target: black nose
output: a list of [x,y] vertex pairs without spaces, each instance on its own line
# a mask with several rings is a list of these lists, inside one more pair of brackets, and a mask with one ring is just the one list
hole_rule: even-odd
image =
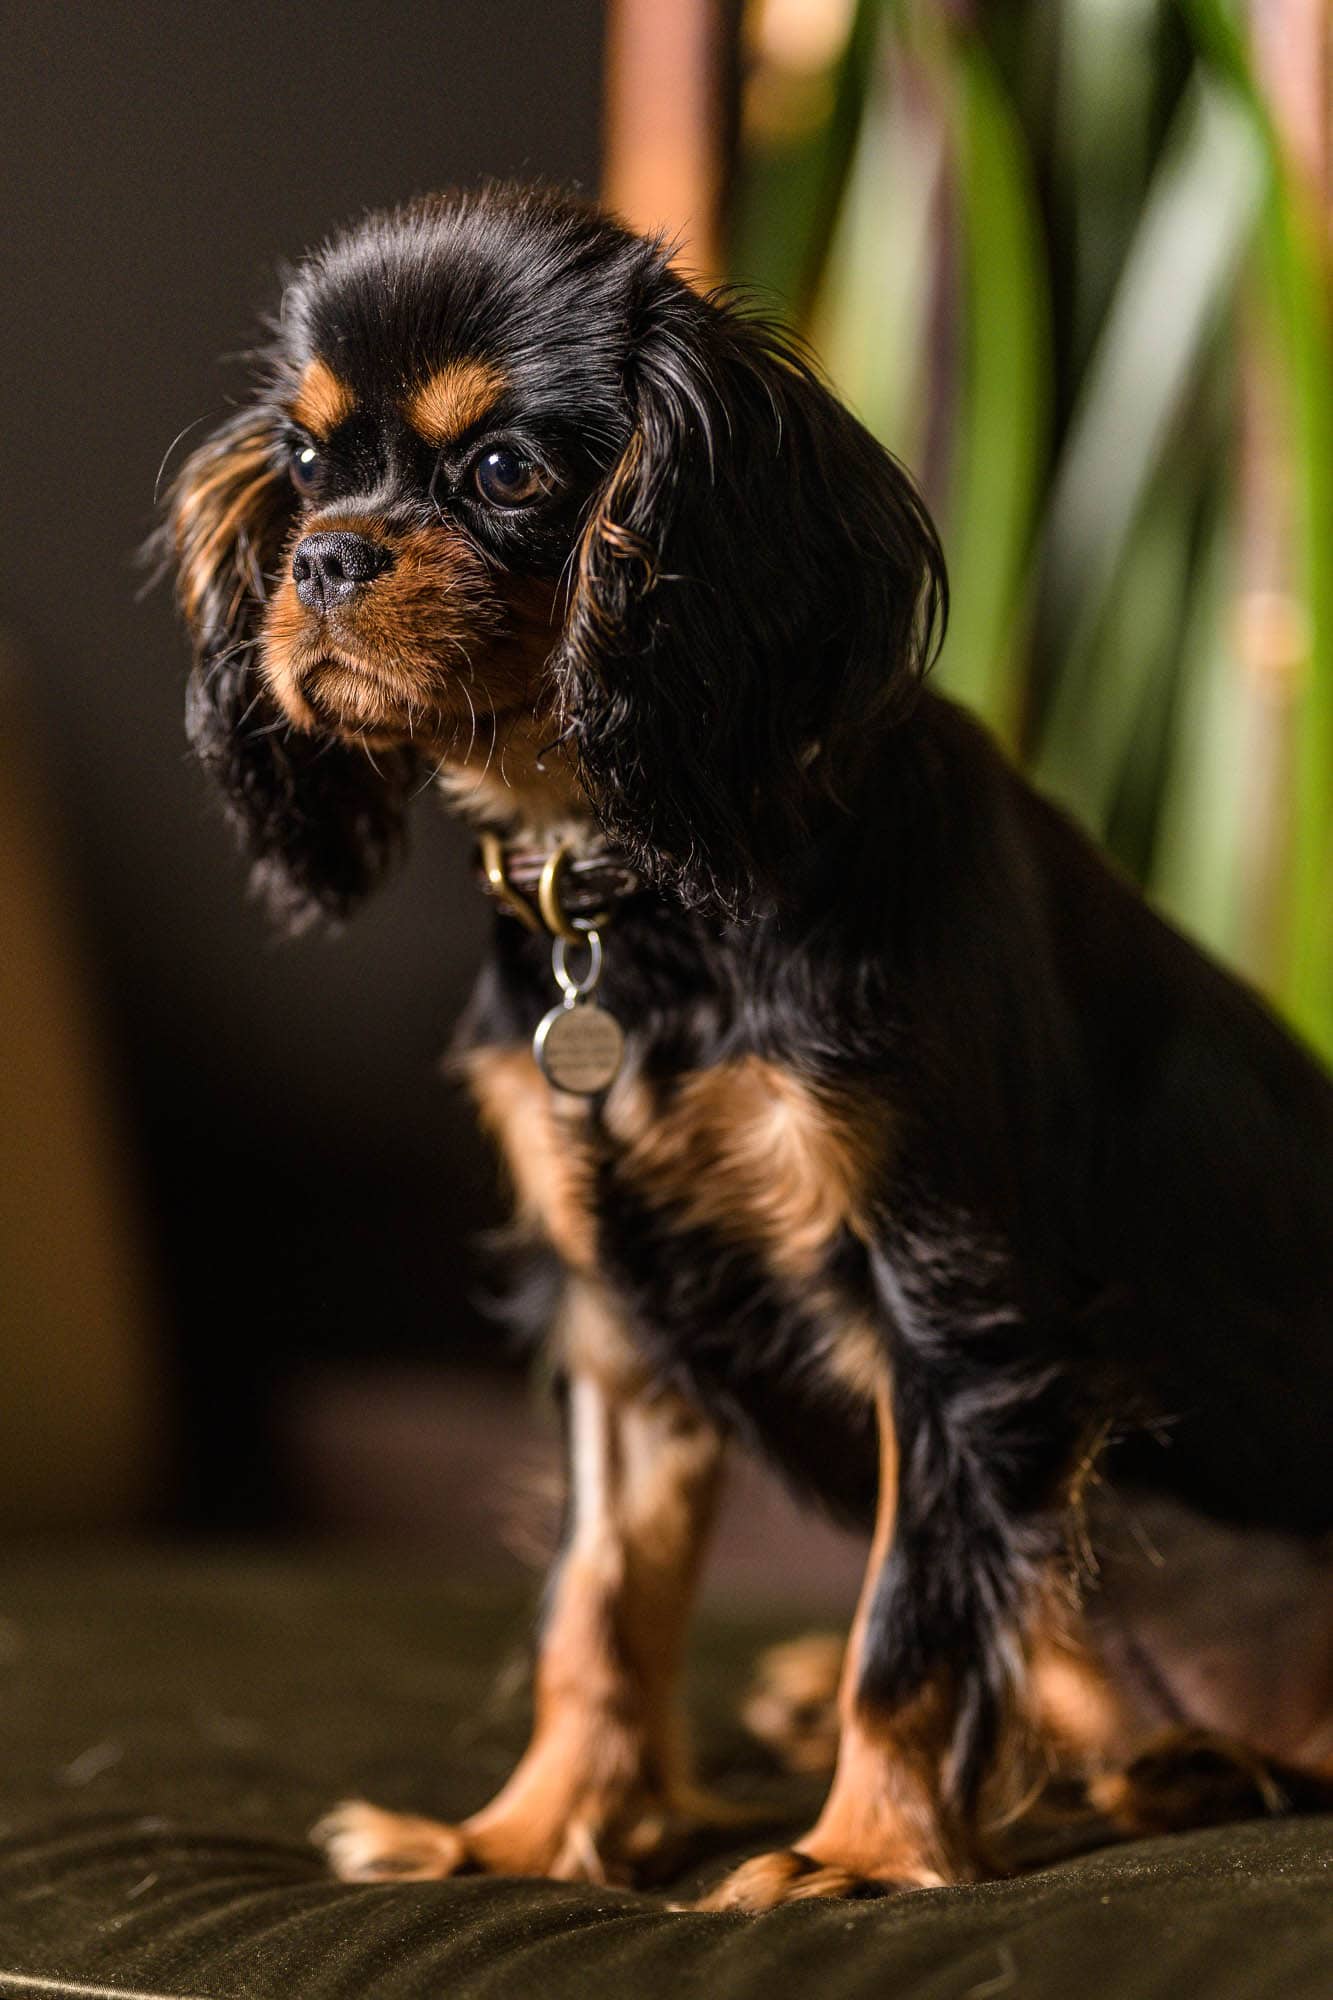
[[298,598],[305,607],[321,614],[349,600],[361,587],[389,567],[392,559],[388,551],[350,530],[307,535],[297,546],[292,557],[292,573]]

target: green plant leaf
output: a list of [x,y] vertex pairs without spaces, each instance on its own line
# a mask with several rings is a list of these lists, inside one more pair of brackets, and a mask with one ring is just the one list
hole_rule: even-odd
[[944,685],[984,716],[1003,738],[1015,737],[1020,704],[1016,673],[1015,615],[1031,546],[1039,479],[1046,451],[1050,365],[1049,308],[1041,227],[1024,133],[981,39],[960,33],[949,52],[950,106],[961,223],[966,347],[948,524],[952,595],[950,629],[938,671]]
[[1327,221],[1286,156],[1234,14],[1224,0],[1180,0],[1201,51],[1228,81],[1263,144],[1268,172],[1259,269],[1274,330],[1289,424],[1299,542],[1297,565],[1310,637],[1294,714],[1296,775],[1285,918],[1286,950],[1277,995],[1299,1028],[1326,1057],[1333,1060],[1333,349]]
[[1096,766],[1097,746],[1115,734],[1100,727],[1098,709],[1123,697],[1095,668],[1097,634],[1118,581],[1136,517],[1199,371],[1205,347],[1229,302],[1238,268],[1253,232],[1263,184],[1263,156],[1253,128],[1230,91],[1201,80],[1188,91],[1156,175],[1103,332],[1094,353],[1053,486],[1042,548],[1038,643],[1054,664],[1053,685],[1034,760],[1041,783],[1077,809],[1106,785]]

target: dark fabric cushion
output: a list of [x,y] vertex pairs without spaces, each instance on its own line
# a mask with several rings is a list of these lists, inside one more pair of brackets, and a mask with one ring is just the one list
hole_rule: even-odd
[[[333,1565],[142,1556],[114,1561],[8,1564],[0,1604],[0,1994],[128,1994],[214,2000],[482,2000],[595,1995],[912,2000],[1261,2000],[1327,2000],[1333,1989],[1333,1821],[1256,1824],[1100,1851],[997,1884],[870,1903],[798,1905],[763,1918],[671,1913],[663,1896],[506,1880],[363,1888],[330,1882],[303,1836],[317,1814],[344,1794],[454,1816],[480,1803],[504,1775],[523,1736],[522,1696],[494,1694],[501,1663],[525,1650],[527,1612],[509,1595]],[[814,1802],[807,1787],[767,1777],[731,1717],[749,1656],[781,1627],[704,1621],[695,1693],[709,1763],[799,1826]],[[689,1879],[707,1881],[724,1865],[717,1854]]]

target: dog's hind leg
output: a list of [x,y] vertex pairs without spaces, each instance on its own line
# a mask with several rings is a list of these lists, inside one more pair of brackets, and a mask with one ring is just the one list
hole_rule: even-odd
[[812,1632],[771,1646],[759,1656],[741,1711],[742,1723],[788,1772],[830,1776],[835,1766],[838,1741],[838,1693],[846,1647],[841,1633]]
[[1319,1770],[1284,1763],[1242,1743],[1202,1729],[1181,1728],[1144,1747],[1126,1768],[1097,1776],[1088,1788],[1093,1805],[1126,1837],[1143,1837],[1255,1818],[1333,1812],[1333,1763]]

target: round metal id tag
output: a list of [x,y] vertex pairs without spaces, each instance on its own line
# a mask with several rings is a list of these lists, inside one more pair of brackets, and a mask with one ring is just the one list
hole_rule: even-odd
[[614,1080],[622,1061],[624,1036],[615,1018],[595,1002],[570,999],[552,1009],[537,1026],[533,1043],[533,1054],[552,1087],[573,1095],[590,1096],[602,1094]]
[[584,938],[590,955],[587,970],[580,980],[568,972],[566,939],[557,936],[553,946],[552,969],[565,997],[542,1018],[533,1037],[533,1055],[553,1088],[578,1096],[596,1096],[607,1090],[621,1068],[625,1036],[616,1018],[591,998],[602,972],[602,947],[597,931],[589,930]]

